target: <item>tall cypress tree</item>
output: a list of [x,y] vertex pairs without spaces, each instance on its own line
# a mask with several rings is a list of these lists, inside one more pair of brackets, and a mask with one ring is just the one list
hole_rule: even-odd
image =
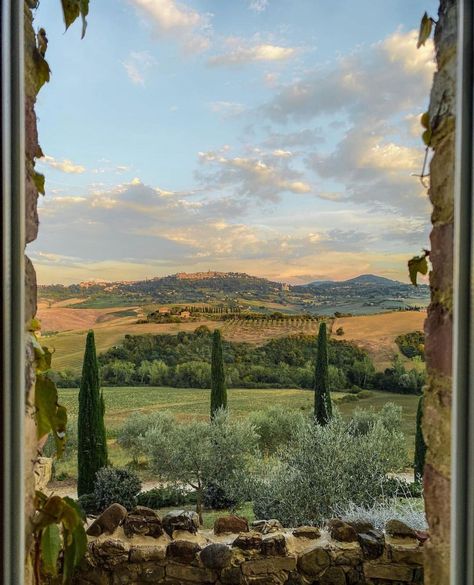
[[421,395],[418,404],[416,419],[415,451],[414,460],[414,478],[415,482],[422,481],[423,477],[427,447],[422,432],[422,424],[424,404],[424,397]]
[[87,335],[79,396],[78,435],[78,484],[77,488],[79,496],[93,492],[96,471],[107,465],[107,448],[104,418],[105,404],[100,388],[98,365],[93,331],[89,331]]
[[317,350],[314,385],[315,398],[314,407],[314,415],[317,422],[322,425],[327,424],[332,417],[332,407],[329,389],[328,362],[327,341],[326,322],[320,324],[317,342]]
[[213,335],[213,340],[211,366],[211,419],[213,418],[216,411],[220,408],[227,409],[227,391],[225,381],[221,335],[220,331],[216,329]]

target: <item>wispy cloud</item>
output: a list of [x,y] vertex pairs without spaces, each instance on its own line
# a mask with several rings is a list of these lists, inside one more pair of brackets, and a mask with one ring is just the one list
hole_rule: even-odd
[[240,39],[231,38],[227,41],[228,49],[226,52],[212,57],[208,60],[209,65],[217,67],[220,66],[241,66],[252,63],[258,63],[279,62],[286,61],[296,56],[298,52],[296,48],[267,43],[254,44],[249,46],[246,42]]
[[250,0],[249,5],[249,9],[255,12],[259,13],[264,12],[267,8],[269,4],[269,0]]
[[131,82],[135,84],[144,86],[148,74],[153,67],[157,63],[153,56],[147,51],[135,52],[137,51],[132,51],[127,58],[122,64]]
[[80,174],[85,173],[86,169],[83,165],[77,164],[68,159],[59,160],[51,156],[46,155],[40,159],[39,158],[39,162],[45,165],[65,173],[70,174]]
[[181,44],[185,49],[193,52],[206,50],[209,46],[210,42],[210,16],[200,12],[183,3],[178,2],[175,0],[130,0],[146,18],[151,24],[154,32],[158,36],[174,40]]

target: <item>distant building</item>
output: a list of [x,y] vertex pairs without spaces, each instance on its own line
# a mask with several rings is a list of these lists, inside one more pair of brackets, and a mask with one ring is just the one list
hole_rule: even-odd
[[287,283],[282,283],[281,286],[281,290],[284,292],[289,292],[290,290],[290,285]]
[[180,312],[180,317],[185,319],[190,318],[191,314],[189,311],[185,310]]
[[167,307],[160,307],[158,311],[160,315],[161,314],[166,315],[171,313],[171,309],[170,309]]

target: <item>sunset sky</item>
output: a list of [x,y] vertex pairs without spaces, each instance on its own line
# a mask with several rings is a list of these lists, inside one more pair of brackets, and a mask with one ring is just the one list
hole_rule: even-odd
[[65,34],[58,1],[43,0],[36,14],[35,27],[45,27],[49,41],[47,56],[52,72],[51,82],[41,90],[37,106],[40,140],[45,156],[36,167],[46,175],[46,196],[39,201],[40,224],[39,239],[28,247],[41,283],[68,283],[94,279],[125,280],[204,270],[240,271],[298,284],[318,279],[342,279],[369,272],[407,281],[406,260],[428,245],[429,206],[426,191],[412,174],[420,174],[424,153],[419,116],[427,107],[434,66],[431,44],[416,50],[417,29],[424,10],[436,17],[435,0],[91,0],[86,37],[81,42],[79,21]]

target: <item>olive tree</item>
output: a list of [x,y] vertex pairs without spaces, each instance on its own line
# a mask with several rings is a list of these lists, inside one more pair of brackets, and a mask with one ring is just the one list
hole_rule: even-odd
[[315,425],[307,422],[299,428],[293,441],[279,453],[281,459],[255,483],[254,508],[256,515],[262,517],[276,517],[286,525],[317,524],[334,514],[336,510],[351,503],[358,505],[368,505],[382,495],[386,473],[403,468],[407,461],[404,435],[385,423],[376,412],[372,416],[373,423],[365,425],[363,430],[350,421],[346,422],[337,414],[325,425]]
[[245,477],[249,464],[256,453],[258,437],[252,424],[248,421],[230,419],[226,411],[218,411],[211,422],[195,420],[184,423],[176,423],[170,428],[165,425],[153,425],[146,434],[143,440],[152,470],[165,482],[173,483],[181,487],[186,486],[196,491],[196,510],[202,524],[202,507],[205,490],[209,485],[218,486],[239,496],[240,486],[245,483]]

